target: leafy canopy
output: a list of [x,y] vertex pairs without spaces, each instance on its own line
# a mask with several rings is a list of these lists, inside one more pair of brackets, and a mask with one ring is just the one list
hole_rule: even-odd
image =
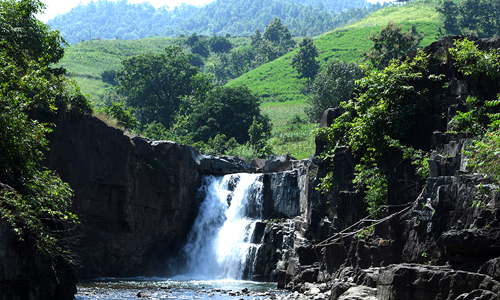
[[205,81],[195,79],[199,72],[197,67],[192,66],[190,56],[185,54],[180,47],[174,46],[170,46],[165,49],[165,53],[157,55],[153,54],[146,54],[132,57],[122,62],[122,68],[117,73],[117,82],[118,80],[117,92],[126,97],[126,104],[136,110],[137,115],[139,122],[143,125],[154,122],[157,122],[168,128],[173,120],[174,115],[180,108],[180,96],[189,95],[204,91],[198,90],[204,88]]
[[320,66],[319,62],[315,59],[319,56],[318,48],[314,45],[312,38],[306,36],[299,45],[299,50],[295,56],[292,59],[291,65],[297,70],[299,74],[299,78],[307,78],[309,83],[312,79],[313,80],[319,70]]
[[29,117],[30,113],[49,114],[86,114],[92,112],[89,103],[76,87],[62,75],[64,70],[51,68],[50,64],[55,63],[62,57],[64,40],[60,37],[57,31],[53,31],[35,18],[35,14],[40,12],[45,7],[40,1],[32,0],[15,1],[11,0],[0,1],[0,161],[0,217],[8,221],[17,235],[22,239],[32,237],[40,250],[51,255],[57,255],[66,253],[57,239],[57,233],[50,228],[52,222],[76,222],[76,216],[68,211],[71,205],[72,192],[69,186],[60,179],[58,175],[42,167],[43,152],[48,150],[47,133],[51,132],[50,124],[43,124]]
[[355,82],[363,77],[365,73],[362,68],[359,67],[355,64],[336,60],[332,60],[327,64],[325,69],[317,75],[312,86],[310,95],[307,100],[308,106],[306,109],[306,114],[312,122],[319,122],[323,114],[326,109],[338,107],[343,101],[347,101],[354,90],[355,86]]
[[468,34],[480,37],[481,38],[497,36],[500,29],[500,15],[497,13],[500,9],[500,2],[496,0],[469,0],[459,1],[445,0],[437,7],[437,11],[443,16],[443,24],[442,29],[443,35],[462,34]]
[[215,138],[218,134],[222,134],[229,138],[234,138],[239,144],[249,141],[249,130],[255,120],[259,123],[263,124],[263,131],[269,134],[270,130],[270,126],[269,119],[261,114],[259,104],[259,100],[248,88],[241,86],[236,87],[216,87],[206,94],[206,96],[195,101],[192,107],[192,111],[188,116],[187,126],[192,134],[194,141],[201,141],[206,142],[211,138]]
[[388,66],[391,60],[402,58],[408,51],[418,44],[419,40],[419,36],[415,32],[409,31],[403,31],[403,25],[397,25],[391,21],[386,26],[381,29],[380,34],[372,33],[369,38],[373,43],[371,51],[365,54],[365,60],[369,61],[375,68],[382,69]]
[[[360,162],[356,167],[354,182],[358,189],[365,192],[365,200],[368,204],[368,211],[374,216],[380,213],[379,209],[381,205],[385,204],[387,195],[387,179],[380,165],[380,159],[385,154],[390,154],[396,151],[402,152],[406,158],[411,158],[417,164],[421,164],[424,160],[422,151],[405,145],[401,142],[408,133],[413,123],[413,116],[423,113],[422,109],[426,101],[425,95],[426,91],[415,87],[416,82],[424,77],[431,78],[427,73],[428,56],[419,51],[416,56],[403,62],[393,60],[387,68],[380,72],[375,70],[369,71],[365,77],[358,81],[358,87],[356,95],[350,100],[341,104],[346,112],[335,120],[331,127],[318,129],[318,137],[327,143],[321,158],[330,161],[334,156],[337,149],[347,147]],[[330,190],[334,189],[333,171],[329,172],[322,181],[320,188],[324,190]],[[416,169],[422,176],[427,168],[423,166]]]

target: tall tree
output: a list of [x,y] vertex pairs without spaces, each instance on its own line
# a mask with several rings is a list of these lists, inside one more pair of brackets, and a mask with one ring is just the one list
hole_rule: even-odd
[[306,113],[312,122],[319,122],[325,110],[329,108],[334,108],[339,106],[341,102],[348,100],[355,88],[355,82],[364,77],[364,71],[355,64],[336,60],[331,60],[327,65],[325,69],[317,75],[311,89],[311,92],[307,100],[308,106],[306,109]]
[[320,67],[319,63],[316,59],[319,55],[318,49],[314,44],[312,38],[306,36],[299,45],[300,47],[298,52],[292,59],[291,65],[299,72],[299,78],[307,78],[309,85],[316,75]]
[[0,217],[11,225],[12,231],[22,239],[33,238],[38,248],[53,257],[57,255],[64,255],[64,250],[57,238],[57,233],[49,227],[59,222],[73,220],[77,217],[70,213],[72,191],[69,186],[60,179],[58,175],[46,169],[41,163],[44,158],[44,151],[48,150],[48,142],[45,135],[51,131],[50,125],[41,123],[29,117],[30,112],[41,112],[45,114],[86,114],[91,112],[90,104],[72,83],[63,75],[64,69],[54,69],[49,66],[59,61],[64,52],[64,41],[57,31],[52,31],[34,16],[42,11],[45,7],[39,0],[1,0],[0,5]]
[[437,11],[443,15],[443,23],[442,27],[446,34],[459,34],[460,30],[457,17],[459,12],[457,4],[452,0],[445,0],[438,6]]
[[287,50],[295,47],[296,43],[293,39],[293,36],[287,26],[283,24],[280,18],[276,18],[268,24],[265,29],[263,36],[263,38],[271,42],[275,46],[279,47],[280,49]]
[[181,96],[192,94],[197,88],[197,82],[191,79],[198,74],[198,68],[191,65],[191,60],[190,55],[186,55],[180,47],[169,46],[165,49],[165,53],[160,55],[150,54],[139,55],[128,59],[122,62],[123,67],[117,73],[117,80],[119,83],[117,87],[117,92],[127,97],[126,103],[130,107],[135,108],[138,115],[139,122],[143,125],[157,121],[168,129],[173,119],[173,115],[179,110],[180,100]]
[[271,127],[268,118],[261,114],[259,104],[259,99],[246,87],[239,86],[237,87],[216,87],[212,90],[202,99],[196,102],[188,119],[190,132],[192,132],[194,141],[202,141],[207,142],[209,138],[213,138],[219,134],[223,134],[228,138],[235,138],[238,143],[243,143],[249,140],[248,130],[255,120],[259,123],[263,124],[263,131],[269,134]]
[[369,61],[377,68],[382,69],[388,66],[391,60],[402,58],[407,52],[418,44],[419,36],[409,31],[403,31],[403,25],[398,25],[390,21],[378,34],[372,33],[369,38],[373,43],[371,50],[365,54],[365,60]]

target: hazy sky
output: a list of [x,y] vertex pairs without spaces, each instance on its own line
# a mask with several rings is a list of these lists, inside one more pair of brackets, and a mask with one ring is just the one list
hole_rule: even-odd
[[[78,6],[79,3],[85,4],[91,1],[89,0],[63,0],[65,1],[57,0],[43,0],[41,1],[47,5],[47,7],[44,14],[37,17],[44,22],[46,22],[54,17],[58,14],[62,14],[66,13],[71,10],[71,8]],[[195,5],[203,5],[214,1],[216,0],[148,0],[128,0],[129,3],[136,3],[149,2],[156,8],[158,8],[167,5],[172,8],[179,6],[183,3]],[[373,3],[378,1],[382,2],[386,2],[391,0],[366,0]]]
[[[45,22],[53,18],[58,14],[63,14],[71,10],[71,8],[78,6],[79,3],[85,4],[91,1],[89,0],[63,0],[65,1],[57,0],[41,0],[47,7],[44,14],[38,16],[39,19]],[[203,5],[211,2],[215,0],[148,0],[150,1],[142,0],[128,0],[129,3],[136,3],[149,2],[156,8],[158,8],[167,5],[172,8],[179,6],[183,3],[195,5]]]

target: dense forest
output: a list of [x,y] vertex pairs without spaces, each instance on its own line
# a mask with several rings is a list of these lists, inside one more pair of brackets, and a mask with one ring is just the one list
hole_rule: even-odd
[[379,4],[371,4],[363,0],[337,1],[322,2],[322,0],[298,1],[266,0],[261,1],[251,0],[218,0],[202,7],[186,4],[170,9],[166,6],[156,9],[149,3],[131,4],[126,1],[115,1],[99,0],[85,5],[81,4],[65,14],[57,16],[46,23],[52,28],[58,29],[69,44],[74,44],[84,40],[101,39],[137,39],[154,36],[161,36],[172,37],[196,33],[202,35],[216,35],[247,36],[254,33],[255,29],[264,30],[265,25],[275,18],[280,18],[295,36],[314,36],[360,19],[383,6]]
[[441,2],[438,12],[442,13],[443,19],[443,24],[441,28],[443,35],[466,34],[483,38],[498,35],[500,28],[500,2],[496,0],[466,0],[458,2],[450,0],[446,0]]

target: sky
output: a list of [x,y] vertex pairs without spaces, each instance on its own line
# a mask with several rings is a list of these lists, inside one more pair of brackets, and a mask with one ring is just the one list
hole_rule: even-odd
[[[63,14],[68,12],[74,7],[78,6],[80,3],[85,4],[91,1],[89,0],[63,0],[65,1],[57,0],[41,0],[47,7],[45,10],[44,14],[37,16],[41,21],[46,22],[54,17],[58,14]],[[156,8],[162,7],[167,5],[172,8],[179,6],[183,3],[195,5],[205,5],[216,0],[148,0],[128,0],[128,2],[133,4],[145,2],[149,2]],[[374,3],[378,1],[383,2],[390,0],[368,0],[366,1]]]

